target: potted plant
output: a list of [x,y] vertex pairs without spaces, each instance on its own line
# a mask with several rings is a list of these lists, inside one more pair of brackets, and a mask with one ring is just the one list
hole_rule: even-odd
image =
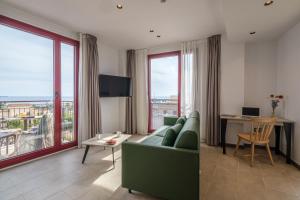
[[270,95],[272,110],[272,116],[275,116],[275,110],[279,105],[279,104],[283,99],[284,98],[283,95],[276,95],[272,94]]

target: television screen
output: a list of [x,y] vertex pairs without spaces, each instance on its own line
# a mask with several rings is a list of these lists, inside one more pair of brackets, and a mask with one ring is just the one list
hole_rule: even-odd
[[131,79],[127,77],[114,76],[108,75],[99,75],[99,81],[100,97],[126,97],[131,96]]

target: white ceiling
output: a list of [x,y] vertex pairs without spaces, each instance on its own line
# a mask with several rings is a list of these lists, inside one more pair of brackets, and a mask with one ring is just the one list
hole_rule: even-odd
[[[69,27],[73,30],[80,32],[85,32],[101,36],[101,39],[107,43],[122,48],[143,48],[176,42],[203,38],[213,34],[222,33],[226,31],[229,39],[235,41],[247,41],[273,38],[277,37],[299,20],[300,12],[300,0],[274,0],[275,2],[271,7],[263,7],[264,0],[168,0],[163,4],[158,0],[1,0],[16,7],[51,20],[63,26]],[[115,5],[122,2],[124,9],[118,10]],[[253,36],[248,35],[250,31],[255,31],[258,33]],[[156,33],[149,33],[150,28],[154,29]],[[161,35],[161,38],[156,38],[157,34]]]
[[[226,32],[230,40],[239,41],[245,41],[270,40],[279,37],[281,34],[300,21],[300,0],[274,0],[273,4],[267,7],[264,6],[264,2],[268,0],[223,0],[223,9],[224,23],[226,28]],[[253,31],[257,31],[255,35],[250,35],[248,34]]]
[[[161,44],[183,41],[190,39],[198,39],[202,37],[222,31],[222,22],[218,12],[219,0],[168,0],[163,4],[158,0],[3,0],[14,6],[52,20],[62,25],[65,25],[77,31],[85,32],[102,36],[101,39],[108,43],[121,47],[128,48],[141,48],[155,46]],[[119,1],[125,6],[122,10],[118,10],[116,6]],[[149,33],[150,28],[154,29],[155,33]],[[156,38],[157,34],[161,35],[161,38]]]

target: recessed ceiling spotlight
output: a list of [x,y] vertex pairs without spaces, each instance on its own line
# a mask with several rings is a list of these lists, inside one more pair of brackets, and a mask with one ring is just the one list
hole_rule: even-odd
[[155,37],[159,38],[162,36],[158,35]]
[[166,3],[167,0],[160,0],[161,3]]
[[251,34],[249,35],[253,35],[257,33],[254,31],[249,33]]
[[152,29],[151,28],[149,32],[152,33],[155,31]]
[[275,2],[272,0],[268,0],[270,1],[266,1],[264,4],[264,6],[269,6]]
[[118,5],[116,6],[118,9],[122,9],[124,7],[120,4],[116,4]]

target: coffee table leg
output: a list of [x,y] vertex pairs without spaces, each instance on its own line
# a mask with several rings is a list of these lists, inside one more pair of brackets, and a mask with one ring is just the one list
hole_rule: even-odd
[[114,153],[114,148],[112,148],[112,152],[113,162],[113,168],[115,168],[115,164]]
[[90,147],[88,144],[85,149],[85,152],[83,157],[82,164],[84,164],[86,157]]

